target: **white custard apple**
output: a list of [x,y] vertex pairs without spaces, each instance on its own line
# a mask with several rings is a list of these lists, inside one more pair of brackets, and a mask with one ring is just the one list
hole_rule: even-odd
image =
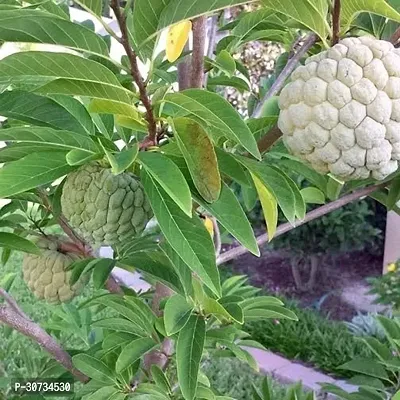
[[152,215],[152,211],[142,185],[133,174],[126,172],[117,175],[113,175],[110,168],[105,168],[95,161],[82,167],[68,176],[65,182],[61,198],[62,211],[73,228],[88,242],[95,245],[112,245],[142,233]]
[[44,239],[34,240],[36,244],[41,250],[41,255],[29,254],[25,254],[22,267],[24,280],[31,291],[38,299],[42,299],[50,303],[56,304],[70,301],[74,297],[79,295],[87,280],[83,275],[74,285],[70,285],[71,272],[66,269],[75,261],[81,259],[76,253],[68,252],[62,252],[58,250],[58,242]]
[[400,51],[388,42],[365,36],[345,38],[328,50],[308,58],[303,66],[299,66],[292,74],[291,81],[282,91],[279,99],[280,113],[278,125],[283,134],[284,143],[293,154],[309,162],[313,168],[321,173],[330,173],[344,180],[372,178],[381,180],[398,169],[400,158]]

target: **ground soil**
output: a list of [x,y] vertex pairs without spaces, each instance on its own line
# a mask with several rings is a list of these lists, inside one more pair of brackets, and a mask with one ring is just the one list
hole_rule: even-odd
[[358,313],[353,307],[342,300],[340,296],[341,290],[354,284],[365,283],[366,277],[377,276],[382,273],[382,255],[372,255],[365,251],[351,252],[337,257],[335,261],[330,258],[321,261],[314,289],[306,292],[300,292],[296,289],[290,266],[290,258],[279,252],[266,252],[259,258],[247,253],[230,264],[235,273],[248,275],[253,285],[264,288],[270,292],[284,295],[288,297],[297,299],[303,307],[314,307],[329,318],[337,320],[349,320]]

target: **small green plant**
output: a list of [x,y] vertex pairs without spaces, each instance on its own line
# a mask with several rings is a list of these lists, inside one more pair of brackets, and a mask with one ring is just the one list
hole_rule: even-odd
[[387,269],[387,273],[381,276],[367,279],[371,286],[371,290],[370,293],[377,295],[376,302],[383,304],[392,306],[394,310],[398,310],[400,306],[400,263],[398,260],[396,263],[392,263],[388,265]]
[[371,336],[381,340],[385,338],[385,333],[376,319],[377,314],[369,313],[365,314],[359,313],[358,315],[354,316],[350,322],[344,321],[344,323],[348,328],[353,335],[363,337],[367,336]]
[[339,367],[351,372],[354,376],[349,382],[359,386],[358,392],[348,393],[342,389],[330,384],[323,385],[324,390],[334,394],[345,400],[398,400],[400,397],[400,374],[399,370],[400,340],[400,319],[378,316],[377,320],[381,327],[385,333],[385,342],[372,337],[367,337],[359,338],[363,345],[371,350],[372,356],[368,358],[354,359]]

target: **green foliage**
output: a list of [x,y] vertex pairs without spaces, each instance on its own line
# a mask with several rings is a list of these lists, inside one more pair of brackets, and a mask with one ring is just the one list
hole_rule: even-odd
[[280,353],[290,359],[296,359],[310,364],[328,373],[346,377],[352,375],[338,367],[356,357],[369,357],[372,353],[350,333],[344,323],[329,320],[319,314],[315,311],[301,308],[294,302],[289,302],[287,307],[298,316],[298,321],[283,320],[257,321],[246,324],[246,329],[254,339],[270,350]]
[[399,309],[400,305],[400,273],[399,269],[400,263],[398,260],[396,263],[389,264],[387,273],[377,277],[367,279],[371,286],[371,293],[377,295],[376,301],[379,303],[393,306],[395,310]]

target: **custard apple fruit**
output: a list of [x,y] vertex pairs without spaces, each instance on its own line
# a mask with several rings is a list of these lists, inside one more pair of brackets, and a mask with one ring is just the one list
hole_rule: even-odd
[[23,268],[23,278],[29,288],[38,299],[42,299],[50,303],[56,304],[70,301],[75,296],[79,295],[87,280],[83,275],[72,287],[70,284],[71,271],[66,270],[72,262],[81,259],[76,253],[63,253],[57,250],[58,243],[43,238],[39,240],[34,240],[36,244],[41,250],[41,255],[27,254],[24,256],[22,270]]
[[400,49],[395,49],[391,43],[365,36],[357,38],[353,37],[345,38],[328,50],[308,58],[303,66],[299,66],[292,74],[291,81],[282,91],[279,99],[280,113],[278,125],[283,134],[284,143],[292,153],[310,163],[314,169],[321,173],[330,173],[344,180],[372,178],[381,180],[398,169],[400,158]]
[[95,245],[112,245],[133,237],[141,233],[152,216],[152,211],[142,185],[133,174],[126,172],[114,176],[109,168],[105,168],[95,161],[84,166],[67,176],[63,189],[61,199],[62,212],[75,230],[88,242]]

